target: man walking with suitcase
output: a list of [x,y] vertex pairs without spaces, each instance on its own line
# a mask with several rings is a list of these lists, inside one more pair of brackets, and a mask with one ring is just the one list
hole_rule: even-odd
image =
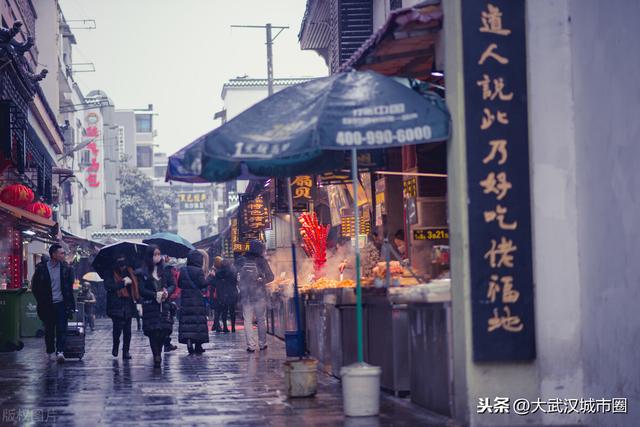
[[50,261],[42,262],[37,265],[32,280],[32,291],[37,303],[37,313],[45,328],[45,335],[46,351],[50,358],[56,353],[58,362],[64,362],[64,346],[67,330],[67,320],[69,316],[75,309],[75,303],[73,292],[74,273],[72,268],[65,263],[65,252],[61,245],[56,243],[49,248]]

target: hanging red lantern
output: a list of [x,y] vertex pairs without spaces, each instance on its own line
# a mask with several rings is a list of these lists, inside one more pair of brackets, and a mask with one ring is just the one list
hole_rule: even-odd
[[40,202],[35,202],[37,203],[32,203],[28,205],[25,209],[30,212],[42,217],[47,218],[51,218],[52,214],[52,210],[51,207],[44,203]]
[[15,183],[4,187],[2,189],[0,192],[0,201],[15,206],[20,207],[24,207],[33,202],[35,196],[33,191],[28,187],[22,184]]

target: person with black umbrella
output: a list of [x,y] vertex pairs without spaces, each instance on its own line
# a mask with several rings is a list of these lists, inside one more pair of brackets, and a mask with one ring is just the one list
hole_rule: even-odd
[[136,272],[140,285],[140,292],[143,302],[143,332],[149,339],[154,361],[154,368],[160,368],[162,359],[162,350],[166,339],[173,329],[173,310],[168,297],[175,289],[175,282],[170,271],[164,268],[164,261],[159,248],[155,245],[149,245],[145,253],[143,266]]
[[117,357],[119,349],[120,339],[121,334],[123,339],[122,354],[123,359],[127,360],[131,358],[129,351],[130,347],[132,319],[136,313],[136,303],[140,297],[138,280],[126,257],[121,255],[116,258],[113,270],[110,274],[106,274],[104,285],[107,291],[107,315],[112,319],[113,327],[113,332],[112,353],[113,357]]

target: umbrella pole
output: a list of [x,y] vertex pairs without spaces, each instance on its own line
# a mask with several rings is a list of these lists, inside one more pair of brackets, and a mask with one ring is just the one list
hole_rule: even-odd
[[354,233],[356,238],[355,243],[355,259],[356,281],[356,309],[357,331],[357,345],[358,363],[364,363],[363,350],[363,320],[362,297],[361,283],[360,260],[359,235],[360,228],[359,224],[360,222],[358,204],[358,187],[359,183],[358,178],[357,150],[355,148],[351,150],[352,164],[352,179],[353,187],[354,209]]
[[301,330],[300,308],[299,293],[298,288],[297,273],[295,229],[294,224],[293,201],[291,186],[291,178],[287,177],[287,190],[289,210],[290,220],[291,248],[294,283],[294,299],[296,322],[296,328],[299,335]]

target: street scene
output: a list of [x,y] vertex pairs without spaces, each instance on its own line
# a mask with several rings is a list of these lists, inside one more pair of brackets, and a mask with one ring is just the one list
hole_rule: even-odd
[[632,257],[640,251],[638,187],[640,84],[632,71],[640,66],[635,42],[640,38],[640,1],[620,0],[608,6],[594,0],[184,0],[7,0],[0,5],[0,425],[461,426],[639,426],[640,418],[639,315],[640,269]]

